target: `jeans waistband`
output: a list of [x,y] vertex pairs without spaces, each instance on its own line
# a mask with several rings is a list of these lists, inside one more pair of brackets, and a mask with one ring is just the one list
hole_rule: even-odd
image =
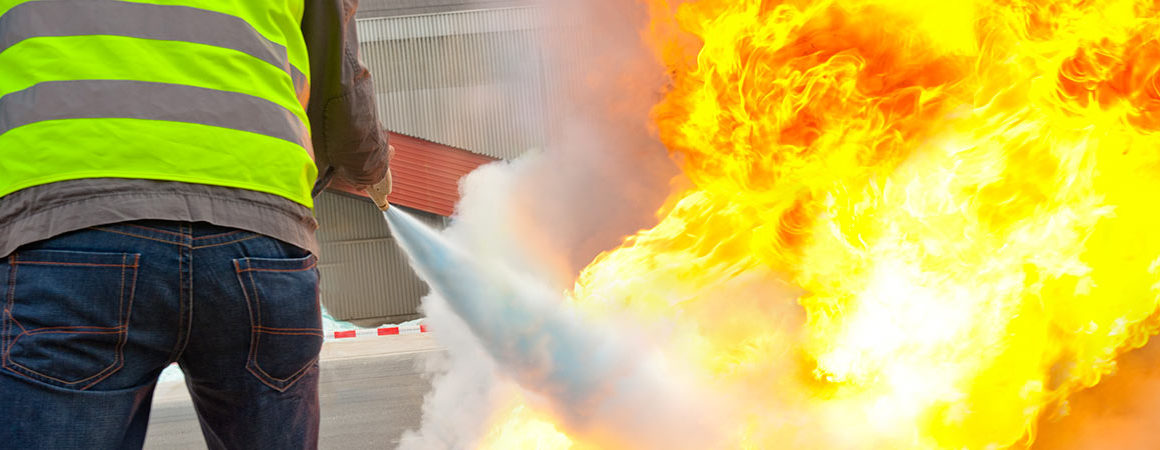
[[261,236],[260,234],[234,228],[220,226],[204,222],[192,222],[157,220],[141,220],[97,226],[90,228],[97,230],[179,245],[201,247],[226,244]]

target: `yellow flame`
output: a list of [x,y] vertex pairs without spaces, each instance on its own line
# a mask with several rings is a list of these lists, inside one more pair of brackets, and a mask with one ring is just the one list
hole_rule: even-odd
[[500,449],[566,449],[573,448],[571,441],[566,435],[560,432],[550,419],[537,413],[523,403],[523,398],[517,398],[503,410],[504,420],[491,428],[483,438],[486,447]]
[[[653,17],[649,37],[674,75],[670,91],[654,112],[661,139],[678,159],[695,188],[675,193],[657,225],[598,258],[581,275],[573,297],[594,313],[623,312],[676,324],[666,354],[693,363],[723,396],[744,391],[735,408],[742,413],[728,445],[741,448],[994,448],[1031,446],[1039,417],[1114,370],[1118,354],[1144,344],[1156,330],[1160,280],[1160,3],[1136,0],[980,0],[966,1],[836,0],[817,1],[699,0],[672,7],[663,0],[648,0]],[[513,413],[498,416],[504,427],[543,431],[551,419]],[[548,448],[570,448],[572,441],[553,428],[560,440]]]

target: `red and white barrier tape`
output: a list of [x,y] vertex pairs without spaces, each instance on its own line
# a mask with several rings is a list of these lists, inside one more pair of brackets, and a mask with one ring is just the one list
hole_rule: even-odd
[[410,334],[425,333],[429,331],[425,324],[418,325],[386,327],[382,327],[374,329],[363,329],[339,331],[333,331],[325,336],[326,340],[335,339],[344,339],[377,336],[399,335]]

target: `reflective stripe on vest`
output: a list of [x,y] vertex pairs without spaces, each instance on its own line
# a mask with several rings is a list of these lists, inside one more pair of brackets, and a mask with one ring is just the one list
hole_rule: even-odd
[[128,3],[108,0],[79,0],[75,1],[41,1],[22,4],[0,18],[0,53],[17,42],[36,37],[99,35],[109,35],[151,39],[191,42],[236,50],[280,68],[293,78],[300,103],[305,107],[309,90],[306,75],[289,63],[286,47],[269,40],[260,34],[248,23],[240,18],[212,11],[183,6]]
[[27,89],[0,97],[0,135],[24,125],[50,120],[96,118],[129,118],[193,123],[252,132],[297,143],[309,133],[291,112],[262,98],[247,95],[182,85],[120,80],[45,81]]
[[305,47],[299,30],[301,2],[274,2],[200,1],[197,8],[169,0],[152,4],[106,0],[19,1],[0,13],[0,85],[0,196],[34,185],[79,178],[116,177],[173,180],[244,188],[276,194],[311,207],[309,193],[315,174],[305,109],[309,87]]

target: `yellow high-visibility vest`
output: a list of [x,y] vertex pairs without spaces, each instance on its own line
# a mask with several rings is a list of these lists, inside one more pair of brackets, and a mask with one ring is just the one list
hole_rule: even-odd
[[107,0],[0,0],[0,196],[33,186],[73,179],[106,177],[166,180],[241,188],[274,194],[311,207],[310,191],[316,175],[305,108],[309,91],[309,68],[306,48],[300,29],[304,0],[153,0],[149,2]]

